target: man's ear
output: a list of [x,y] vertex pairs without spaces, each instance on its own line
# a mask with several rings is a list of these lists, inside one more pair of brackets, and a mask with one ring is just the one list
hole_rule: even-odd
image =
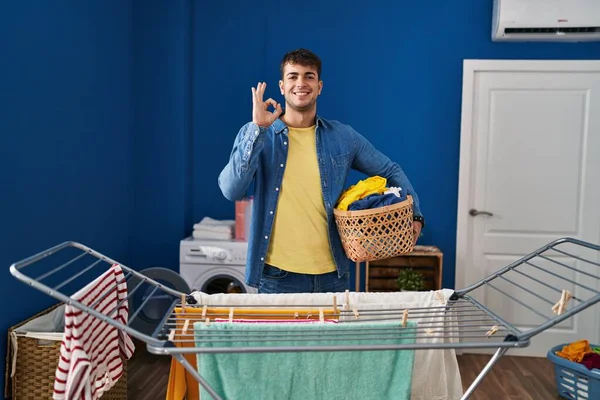
[[318,93],[320,96],[323,86],[323,81],[319,81],[319,89]]
[[279,81],[279,86],[281,94],[284,95],[284,85],[282,80]]

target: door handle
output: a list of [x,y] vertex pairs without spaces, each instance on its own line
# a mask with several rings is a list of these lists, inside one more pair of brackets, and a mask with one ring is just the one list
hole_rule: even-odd
[[471,209],[469,212],[469,213],[471,216],[484,215],[493,216],[493,213],[485,211],[479,211],[475,209]]

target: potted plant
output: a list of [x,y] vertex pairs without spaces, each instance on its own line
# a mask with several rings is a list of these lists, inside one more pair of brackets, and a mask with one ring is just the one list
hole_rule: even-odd
[[420,273],[410,268],[408,268],[401,271],[397,280],[399,287],[401,291],[417,291],[422,290],[424,286],[423,281],[423,275]]

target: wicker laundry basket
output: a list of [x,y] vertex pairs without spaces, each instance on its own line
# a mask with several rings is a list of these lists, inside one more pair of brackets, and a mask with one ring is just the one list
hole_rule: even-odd
[[[11,343],[11,332],[25,324],[52,311],[62,304],[59,303],[10,328],[8,332],[5,383],[5,398],[22,399],[52,399],[55,373],[60,353],[61,341],[42,340],[23,336],[17,336],[16,366],[14,376],[11,376],[14,349]],[[111,389],[102,395],[102,400],[127,400],[127,360],[123,360],[123,375]]]
[[353,211],[334,209],[336,223],[343,247],[348,258],[356,262],[361,262],[385,259],[412,252],[414,245],[413,220],[413,201],[412,196],[408,195],[406,200],[387,206],[370,209]]

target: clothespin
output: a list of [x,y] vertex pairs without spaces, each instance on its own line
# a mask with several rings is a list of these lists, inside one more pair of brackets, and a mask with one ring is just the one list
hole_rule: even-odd
[[335,295],[333,297],[333,310],[334,314],[338,314],[337,305],[337,299]]
[[353,313],[355,317],[355,319],[358,319],[359,318],[359,314],[357,309],[355,308],[353,308]]
[[184,323],[183,329],[182,330],[182,334],[186,334],[187,330],[189,326],[189,321],[190,323],[189,319],[186,319]]
[[299,314],[300,313],[296,312],[294,314],[294,319],[298,319],[299,318]]
[[205,323],[208,327],[210,324],[210,319],[208,316],[205,320]]
[[201,318],[204,319],[206,317],[207,311],[207,305],[204,305],[203,307],[202,314]]
[[439,291],[437,291],[435,292],[437,297],[442,304],[445,303],[444,297],[442,295]]
[[350,310],[350,298],[349,291],[347,288],[345,291],[345,302],[344,306],[345,310]]
[[322,308],[319,308],[319,318],[320,322],[324,322],[324,313]]
[[434,332],[435,331],[431,328],[427,328],[426,330],[425,328],[425,332],[429,335],[432,335]]
[[312,315],[309,311],[307,314],[306,320],[307,319],[311,319]]
[[403,327],[406,327],[408,315],[408,310],[405,309],[403,313],[402,324]]
[[559,301],[552,307],[552,311],[557,314],[560,315],[563,313],[569,300],[572,298],[572,294],[567,290],[563,290],[561,294],[561,297]]
[[186,296],[183,292],[181,295],[181,299],[182,313],[185,313],[186,303]]
[[233,322],[234,308],[232,307],[230,307],[229,318],[229,322],[231,323]]
[[168,336],[168,340],[172,342],[174,339],[175,333],[175,329],[171,329],[169,334]]
[[498,326],[494,325],[486,334],[487,338],[488,337],[494,334],[498,331]]

